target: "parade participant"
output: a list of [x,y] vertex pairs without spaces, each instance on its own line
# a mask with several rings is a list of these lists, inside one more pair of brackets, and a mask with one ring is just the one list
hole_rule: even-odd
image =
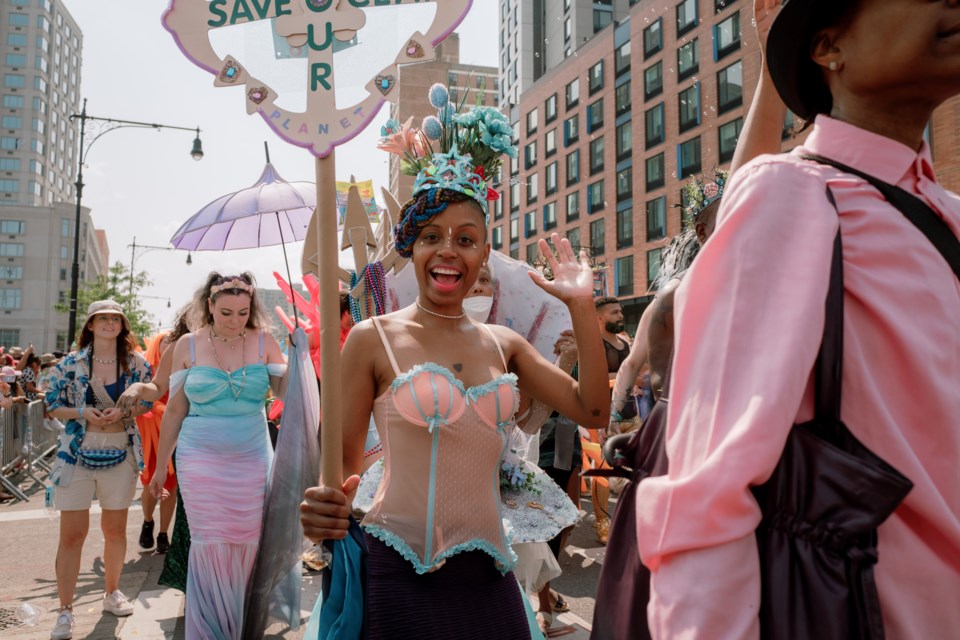
[[131,384],[151,379],[151,368],[138,352],[129,322],[119,304],[109,299],[90,304],[78,341],[79,351],[68,355],[55,367],[45,399],[48,414],[66,423],[50,479],[54,486],[54,505],[60,512],[60,536],[56,561],[57,586],[60,603],[60,612],[51,636],[53,640],[72,638],[74,619],[72,610],[84,541],[88,533],[91,502],[96,495],[101,508],[101,528],[105,539],[103,555],[105,586],[102,609],[119,617],[133,614],[133,606],[118,588],[126,551],[127,514],[136,490],[136,474],[142,466],[141,442],[134,418],[150,408],[149,402],[121,410],[116,403],[124,389]]
[[[762,514],[751,490],[774,472],[792,428],[814,416],[813,369],[824,333],[824,307],[836,237],[841,236],[844,303],[842,421],[860,443],[914,484],[902,503],[879,526],[873,595],[862,603],[888,639],[948,637],[960,623],[954,595],[960,591],[960,486],[956,481],[960,436],[955,424],[960,408],[960,355],[955,328],[960,312],[960,287],[951,265],[929,239],[862,174],[900,188],[922,201],[943,224],[946,244],[960,232],[960,200],[939,185],[924,134],[935,108],[960,91],[960,9],[955,2],[790,0],[773,23],[766,50],[771,77],[789,109],[814,124],[805,144],[790,154],[757,158],[740,169],[728,186],[716,231],[676,293],[676,346],[667,424],[668,475],[643,480],[636,493],[639,554],[652,572],[649,623],[654,638],[759,638],[761,578],[756,534]],[[811,155],[828,158],[860,173],[809,160]]]
[[[185,592],[190,540],[189,526],[179,486],[176,486],[174,529],[164,558],[163,569],[157,583]],[[117,405],[122,408],[134,405],[142,400],[153,401],[163,398],[165,405],[168,393],[174,352],[172,348],[165,348],[161,356],[158,365],[154,370],[154,375],[150,383],[137,383],[130,386],[121,397]],[[165,336],[170,345],[175,345],[178,340],[189,332],[189,322],[196,315],[190,304],[178,312],[173,329]],[[142,493],[152,495],[149,489],[149,481],[152,477],[152,471]],[[175,473],[176,459],[175,453],[170,463]],[[165,500],[160,500],[161,515],[166,504]],[[155,451],[153,465],[155,470],[156,458]],[[162,527],[165,533],[167,527]]]
[[[169,548],[168,530],[176,508],[176,499],[160,501],[160,527],[154,540],[154,513],[158,501],[148,489],[141,493],[141,502],[144,518],[139,538],[139,545],[144,551],[156,547],[157,554],[165,554]],[[144,467],[140,475],[141,483],[146,490],[155,472],[161,422],[168,397],[164,395],[154,401],[151,411],[141,416],[137,420],[143,445]],[[157,333],[151,340],[144,355],[154,372],[158,373],[162,355],[175,343],[179,336],[175,336],[170,332],[165,331]],[[163,487],[164,493],[168,495],[173,494],[177,487],[176,478],[172,463],[168,464],[167,477]]]
[[[580,385],[544,359],[528,342],[506,327],[474,323],[462,307],[490,250],[487,240],[487,188],[483,176],[493,175],[504,152],[510,153],[508,121],[492,108],[476,107],[469,113],[452,117],[455,128],[446,139],[464,144],[427,157],[413,157],[418,174],[412,200],[405,205],[395,233],[397,253],[412,259],[420,294],[413,306],[355,325],[344,348],[342,377],[351,383],[343,405],[343,466],[347,477],[342,487],[318,487],[308,490],[301,508],[305,534],[313,540],[344,539],[349,525],[350,504],[358,484],[369,415],[374,414],[384,447],[385,476],[372,508],[362,522],[367,547],[366,630],[369,638],[446,638],[462,636],[467,628],[473,637],[530,638],[531,632],[523,596],[510,570],[513,563],[501,521],[498,480],[500,464],[521,391],[595,429],[606,425],[607,390],[603,374],[603,355],[592,305],[593,274],[583,253],[578,264],[568,241],[553,234],[558,258],[540,241],[554,274],[551,282],[535,271],[534,282],[567,304],[581,345],[581,368],[588,383]],[[495,147],[469,146],[482,136],[459,135],[479,122]]]
[[272,456],[263,402],[268,386],[281,396],[281,380],[286,368],[278,343],[265,329],[252,275],[224,276],[213,272],[193,302],[194,309],[203,310],[201,328],[180,338],[174,348],[169,399],[161,428],[156,471],[149,485],[156,499],[162,497],[169,459],[176,447],[178,480],[191,526],[191,544],[187,577],[185,620],[187,638],[239,638],[242,630],[244,597],[258,549],[268,469]]

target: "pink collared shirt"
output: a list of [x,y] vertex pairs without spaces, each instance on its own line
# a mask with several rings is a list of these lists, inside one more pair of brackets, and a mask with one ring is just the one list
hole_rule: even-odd
[[653,572],[649,619],[655,639],[758,639],[759,577],[754,531],[761,515],[749,487],[764,483],[777,463],[791,426],[813,418],[812,368],[822,339],[830,260],[839,217],[824,193],[828,184],[836,197],[843,243],[845,291],[845,333],[842,417],[856,438],[914,482],[914,489],[880,530],[876,576],[888,639],[947,638],[960,630],[960,282],[930,242],[868,183],[829,167],[802,160],[798,154],[813,153],[832,158],[920,196],[960,235],[960,199],[937,184],[927,144],[917,153],[905,145],[821,115],[805,145],[790,154],[760,157],[743,168],[729,183],[715,231],[676,293],[676,345],[668,422],[669,476],[644,480],[637,493],[639,552]]

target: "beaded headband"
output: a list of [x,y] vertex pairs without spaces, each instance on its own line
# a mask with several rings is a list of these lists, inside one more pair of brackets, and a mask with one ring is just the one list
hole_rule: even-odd
[[695,220],[700,213],[708,207],[722,198],[725,185],[729,175],[728,171],[716,168],[713,173],[713,180],[706,179],[702,176],[693,176],[683,189],[685,199],[684,208],[684,217],[686,221],[691,222]]
[[233,278],[232,280],[226,281],[220,284],[211,286],[210,291],[211,296],[223,291],[236,290],[244,291],[252,296],[254,292],[254,288],[249,284],[238,278]]

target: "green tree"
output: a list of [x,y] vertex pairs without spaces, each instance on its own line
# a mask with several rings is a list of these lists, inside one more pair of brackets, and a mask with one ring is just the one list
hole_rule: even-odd
[[[112,299],[122,307],[138,342],[143,346],[143,338],[151,335],[155,324],[147,311],[142,307],[138,294],[143,287],[153,284],[145,271],[134,273],[132,280],[129,267],[118,261],[111,266],[108,273],[91,282],[82,282],[78,292],[78,336],[82,328],[82,323],[89,304],[97,300]],[[69,304],[57,304],[56,311],[69,314]]]

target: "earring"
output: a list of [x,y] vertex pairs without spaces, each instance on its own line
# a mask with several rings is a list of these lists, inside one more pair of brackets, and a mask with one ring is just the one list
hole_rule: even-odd
[[835,61],[830,61],[829,65],[828,65],[830,70],[833,71],[837,71],[838,69],[838,63]]

